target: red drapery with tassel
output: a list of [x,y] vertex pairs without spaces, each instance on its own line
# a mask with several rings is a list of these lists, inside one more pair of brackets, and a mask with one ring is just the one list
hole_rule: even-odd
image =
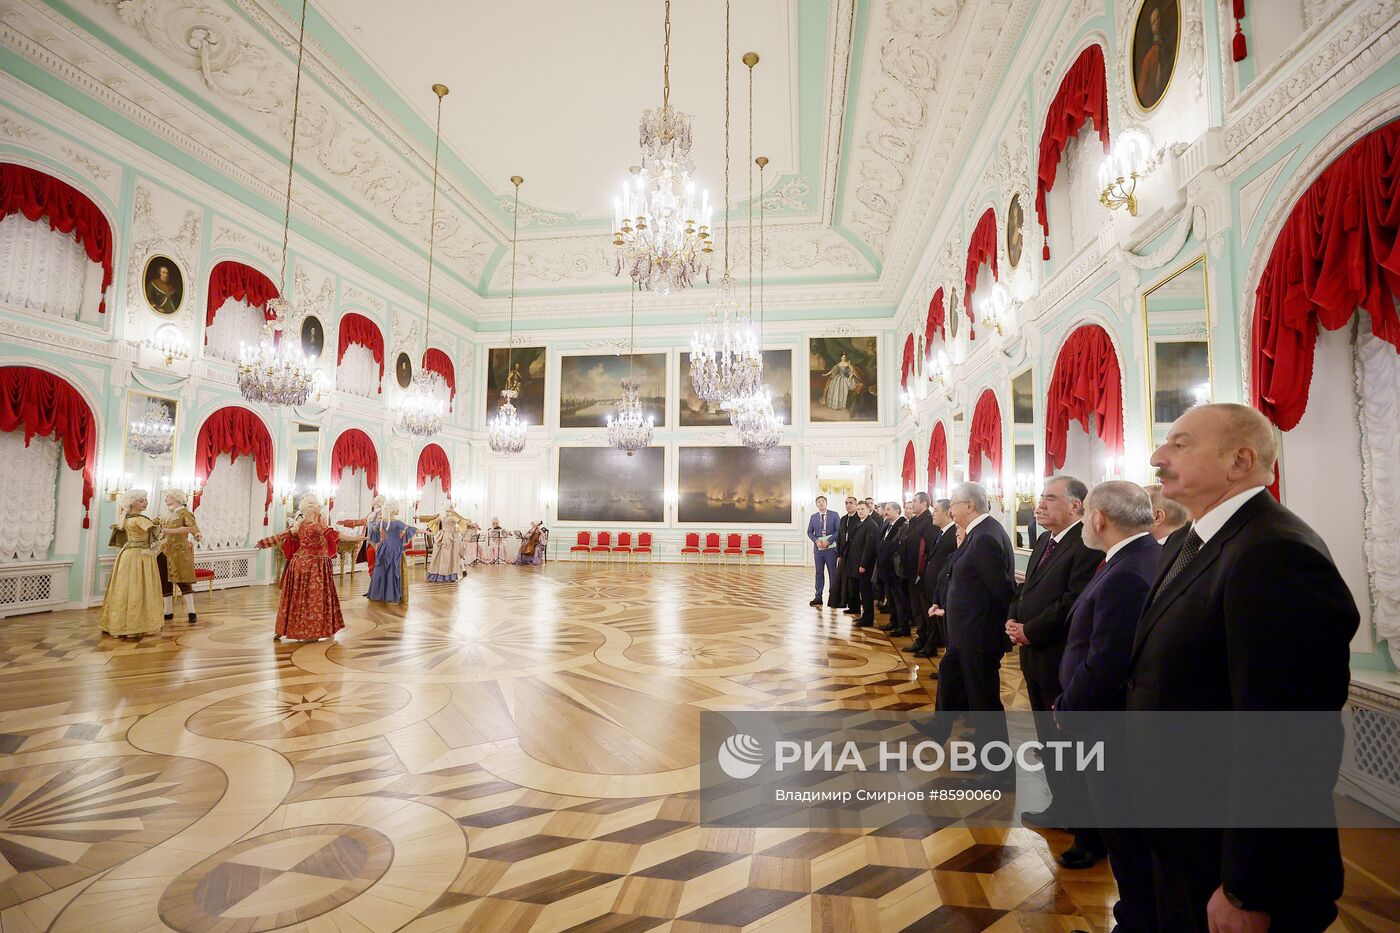
[[22,366],[0,366],[0,432],[11,432],[23,428],[26,447],[35,436],[52,437],[61,445],[66,463],[71,469],[80,471],[83,480],[84,528],[90,528],[89,513],[91,499],[95,490],[95,463],[97,443],[97,426],[91,410],[76,389],[62,378],[43,370]]
[[450,400],[455,400],[455,369],[450,359],[444,351],[436,348],[428,348],[425,353],[422,362],[423,368],[438,374],[449,388]]
[[913,442],[909,441],[906,445],[903,458],[901,477],[903,494],[905,498],[911,496],[915,490],[916,478],[916,456]]
[[[269,307],[269,301],[280,296],[278,288],[268,277],[258,270],[237,261],[223,261],[216,264],[210,274],[206,312],[206,328],[213,324],[218,310],[230,298],[243,301],[249,305],[261,309],[266,320],[274,319],[274,313]],[[208,339],[207,332],[204,339],[207,345]]]
[[985,389],[976,404],[969,432],[969,476],[972,481],[980,481],[984,454],[990,463],[993,474],[999,478],[1002,465],[1002,425],[998,402],[992,389]]
[[1045,237],[1043,259],[1050,259],[1047,196],[1054,184],[1061,155],[1068,140],[1077,135],[1086,120],[1092,120],[1107,153],[1109,149],[1109,132],[1106,78],[1103,51],[1099,45],[1091,45],[1083,51],[1066,73],[1048,109],[1040,142],[1035,205]]
[[1395,305],[1400,291],[1400,197],[1400,120],[1381,127],[1355,143],[1322,172],[1295,205],[1276,241],[1257,288],[1252,333],[1251,403],[1284,431],[1296,427],[1307,406],[1319,325],[1333,331],[1346,325],[1358,307],[1368,311],[1374,336],[1400,349],[1400,322]]
[[903,348],[901,367],[901,387],[907,390],[909,383],[909,378],[914,366],[915,349],[913,333],[907,335]]
[[949,475],[947,435],[943,424],[940,420],[935,426],[931,436],[928,454],[928,492],[930,496],[936,496],[939,490],[947,490]]
[[343,432],[337,439],[333,447],[331,463],[331,478],[333,483],[338,483],[345,469],[362,470],[366,473],[366,481],[370,491],[377,491],[378,469],[376,449],[370,437],[361,430],[352,428]]
[[975,338],[975,318],[972,302],[979,270],[983,262],[989,262],[994,280],[999,278],[997,251],[997,229],[994,209],[989,207],[981,216],[969,240],[965,271],[964,305],[970,322],[969,338]]
[[16,164],[0,164],[0,220],[12,213],[18,212],[34,223],[46,218],[50,228],[64,234],[71,234],[84,249],[89,260],[100,265],[103,271],[99,313],[105,313],[105,295],[113,280],[113,240],[110,224],[92,200],[65,182],[37,170]]
[[1123,412],[1120,368],[1111,339],[1102,326],[1086,325],[1076,329],[1065,342],[1056,361],[1047,396],[1045,440],[1046,448],[1046,476],[1052,475],[1066,463],[1069,423],[1076,420],[1088,431],[1090,414],[1096,415],[1097,433],[1112,457],[1121,457],[1123,452]]
[[932,356],[933,336],[936,330],[941,339],[946,339],[945,324],[946,315],[944,290],[941,286],[935,292],[930,301],[927,314],[925,332],[925,348],[930,357]]
[[384,372],[384,345],[382,335],[377,325],[365,316],[353,312],[346,314],[340,319],[337,364],[341,362],[350,345],[354,344],[369,348],[379,366],[379,391],[382,392],[382,384]]
[[1235,62],[1243,61],[1247,56],[1247,41],[1242,29],[1242,21],[1246,15],[1245,0],[1233,0],[1233,14],[1235,21],[1235,32],[1232,42],[1232,57]]
[[423,448],[418,459],[416,484],[419,489],[423,488],[430,479],[435,477],[439,479],[444,493],[451,495],[451,469],[447,456],[444,451],[439,445],[430,443]]
[[[273,497],[272,465],[273,461],[273,444],[269,431],[261,418],[247,409],[230,406],[217,410],[205,421],[198,434],[195,459],[196,473],[201,485],[207,480],[220,456],[226,453],[232,454],[233,459],[244,456],[251,456],[254,462],[257,479],[267,485],[264,509],[264,526],[269,524],[268,514]],[[198,507],[201,496],[196,493],[194,507]]]

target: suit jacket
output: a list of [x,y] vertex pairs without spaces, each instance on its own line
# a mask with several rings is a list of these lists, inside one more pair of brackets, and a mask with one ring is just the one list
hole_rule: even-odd
[[1002,654],[1010,644],[1004,631],[1008,607],[1014,595],[1014,560],[1011,542],[1003,526],[993,517],[980,522],[967,533],[963,545],[955,550],[951,558],[944,603],[947,644],[949,649]]
[[1053,687],[1058,684],[1058,673],[1069,629],[1070,610],[1075,601],[1088,584],[1104,556],[1103,552],[1090,549],[1082,541],[1082,521],[1066,531],[1047,558],[1042,558],[1053,537],[1048,531],[1038,539],[1030,555],[1027,574],[1008,610],[1008,617],[1023,623],[1026,637],[1031,644],[1020,648],[1021,667],[1026,676]]
[[923,543],[925,564],[937,541],[937,529],[933,523],[931,509],[909,520],[901,560],[906,579],[915,580],[921,576],[919,554],[921,541]]
[[942,594],[940,584],[945,576],[945,572],[953,555],[958,548],[956,534],[957,528],[955,523],[951,522],[941,530],[933,524],[933,533],[937,536],[934,545],[928,553],[923,580],[923,585],[930,605],[938,604]]
[[[1348,700],[1349,642],[1359,626],[1359,610],[1320,536],[1263,490],[1245,502],[1167,587],[1161,583],[1184,543],[1185,535],[1166,546],[1136,634],[1128,672],[1126,704],[1127,710],[1340,710]],[[1265,910],[1281,918],[1333,917],[1344,879],[1335,829],[1235,829],[1219,832],[1222,884],[1249,909]],[[1297,807],[1331,812],[1331,797],[1342,755],[1342,727],[1338,721],[1334,733],[1302,750],[1295,743],[1264,741],[1241,729],[1219,756],[1218,772],[1205,776],[1228,812],[1248,805],[1251,783],[1268,779],[1284,787]]]
[[[853,524],[853,530],[845,556],[845,576],[872,580],[875,569],[876,549],[879,533],[878,520],[869,515],[863,522],[856,520]],[[859,569],[864,566],[864,573]]]
[[1161,546],[1149,535],[1124,546],[1089,582],[1071,608],[1068,635],[1058,673],[1062,691],[1055,705],[1058,711],[1074,712],[1119,710],[1123,708],[1128,668],[1137,624],[1156,573]]
[[850,539],[858,520],[854,512],[840,516],[836,541],[838,557],[845,557]]
[[877,579],[884,581],[894,580],[896,576],[894,564],[894,557],[900,532],[907,524],[907,520],[902,514],[895,521],[886,523],[876,546],[876,557]]
[[813,542],[814,550],[818,536],[827,535],[831,536],[830,543],[834,544],[839,525],[839,519],[834,511],[828,510],[825,514],[825,522],[821,512],[814,513],[809,519],[807,530],[807,537]]

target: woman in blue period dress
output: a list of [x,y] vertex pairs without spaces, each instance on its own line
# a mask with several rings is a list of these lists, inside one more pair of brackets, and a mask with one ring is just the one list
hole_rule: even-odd
[[375,547],[375,565],[367,595],[370,600],[387,603],[403,602],[403,557],[408,544],[417,533],[417,527],[407,525],[397,518],[399,507],[396,502],[386,502],[381,509],[378,519],[368,526],[366,531],[368,539]]
[[838,361],[824,376],[827,380],[823,398],[824,406],[834,410],[845,410],[849,395],[859,383],[859,372],[849,360],[846,354],[842,353]]
[[163,627],[163,609],[156,546],[162,537],[160,525],[143,514],[149,495],[143,490],[130,490],[124,495],[113,526],[109,546],[120,547],[106,589],[100,616],[100,628],[103,633],[123,638],[159,633]]

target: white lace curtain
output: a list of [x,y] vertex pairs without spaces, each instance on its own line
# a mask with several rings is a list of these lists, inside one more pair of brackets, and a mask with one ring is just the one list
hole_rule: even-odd
[[1365,551],[1373,605],[1373,624],[1377,637],[1388,640],[1392,657],[1400,657],[1400,357],[1393,346],[1375,337],[1363,315],[1356,342],[1356,361],[1360,394],[1361,441],[1368,448],[1362,461],[1369,465],[1363,476],[1363,492],[1367,507],[1365,513]]
[[370,349],[357,344],[351,344],[338,365],[336,375],[337,387],[342,390],[366,397],[372,397],[377,393],[379,377],[379,365]]
[[441,480],[437,477],[431,477],[424,486],[418,512],[420,514],[438,514],[448,498],[442,489]]
[[1102,143],[1092,122],[1086,122],[1076,137],[1068,142],[1064,150],[1059,170],[1067,195],[1065,206],[1066,213],[1056,217],[1052,207],[1052,230],[1059,224],[1064,223],[1063,229],[1070,230],[1070,248],[1055,252],[1062,260],[1076,253],[1096,237],[1106,218],[1099,199],[1098,170],[1104,156]]
[[265,494],[265,486],[256,482],[255,465],[252,457],[248,456],[233,459],[232,454],[226,453],[219,457],[205,484],[197,516],[202,538],[198,546],[205,551],[247,547],[249,543],[254,486]]
[[363,519],[369,511],[372,495],[368,487],[366,473],[362,470],[354,470],[344,469],[337,485],[334,506],[331,511],[332,522],[337,523],[345,519]]
[[266,318],[262,310],[237,299],[229,298],[217,311],[213,323],[206,328],[206,353],[211,356],[231,362],[237,362],[242,344],[255,345],[260,341]]
[[65,235],[50,228],[46,220],[30,221],[21,214],[13,213],[0,220],[0,302],[39,313],[77,320],[82,312],[84,290],[89,264],[84,248],[71,234]]
[[45,560],[53,541],[57,506],[57,473],[60,461],[58,442],[50,438],[33,437],[25,446],[23,430],[0,433],[0,462],[6,465],[7,477],[0,485],[0,562]]

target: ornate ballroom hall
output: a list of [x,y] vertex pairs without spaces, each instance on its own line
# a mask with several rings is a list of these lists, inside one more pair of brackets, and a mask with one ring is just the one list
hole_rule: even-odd
[[[0,852],[0,931],[781,931],[1383,933],[1400,924],[1400,0],[468,0],[3,0],[0,4]],[[999,822],[943,818],[732,824],[710,818],[707,776],[737,746],[701,741],[718,714],[863,714],[930,734],[949,715],[1004,709],[1052,731],[1101,642],[1118,632],[1110,710],[1342,711],[1346,737],[1320,754],[1334,825],[1276,832],[1269,856],[1208,824],[1206,868],[1171,861],[1182,836],[1056,821],[1071,785],[1015,773],[1014,816]],[[1158,539],[1138,585],[1113,561]],[[1219,415],[1219,454],[1184,460]],[[1083,574],[1044,584],[1072,544]],[[965,568],[994,546],[996,582]],[[1029,607],[1059,586],[1038,628]],[[1242,551],[1266,519],[1277,537]]]

